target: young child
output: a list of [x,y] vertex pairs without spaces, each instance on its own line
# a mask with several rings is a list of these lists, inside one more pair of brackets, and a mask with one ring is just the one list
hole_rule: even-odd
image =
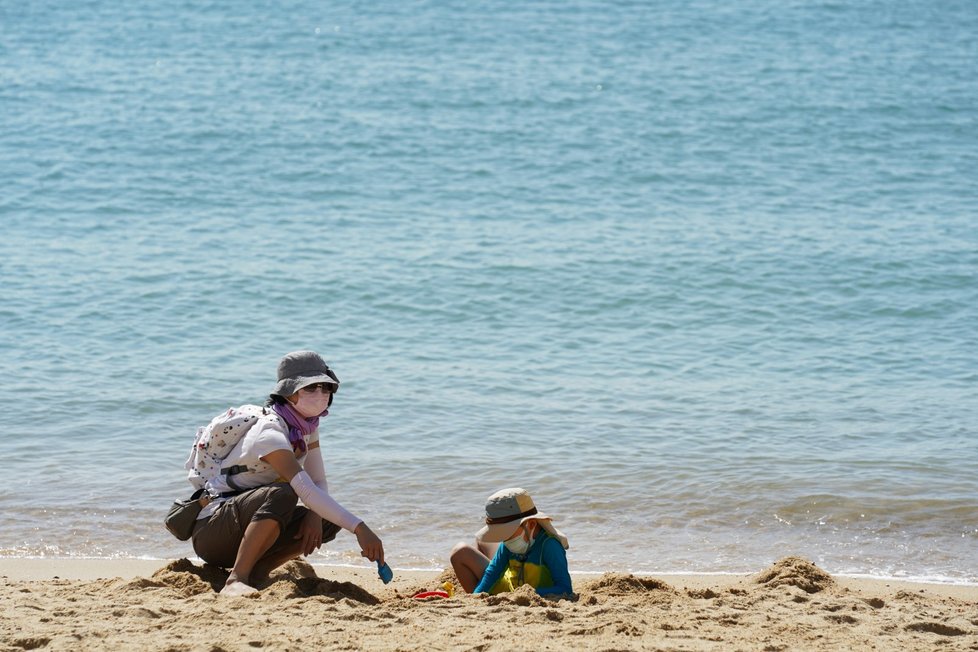
[[573,591],[566,558],[567,538],[551,524],[551,518],[537,509],[528,493],[522,488],[510,488],[499,491],[488,498],[486,505],[486,525],[476,535],[476,545],[460,543],[453,548],[450,559],[454,570],[464,590],[471,593],[487,592],[493,594],[511,591],[525,583],[534,587],[539,596],[569,594]]

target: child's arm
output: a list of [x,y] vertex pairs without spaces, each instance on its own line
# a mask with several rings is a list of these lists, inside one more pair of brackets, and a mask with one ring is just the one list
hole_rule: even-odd
[[499,545],[495,554],[486,569],[481,580],[473,591],[473,594],[482,593],[488,593],[506,570],[509,564],[509,556],[508,549],[503,545]]
[[551,595],[572,594],[573,590],[566,557],[566,551],[557,539],[549,538],[544,542],[542,561],[550,572],[554,586],[545,588],[539,588],[535,591],[542,596]]

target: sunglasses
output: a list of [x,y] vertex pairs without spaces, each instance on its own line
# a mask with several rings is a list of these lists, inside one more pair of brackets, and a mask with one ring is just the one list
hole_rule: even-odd
[[320,382],[322,383],[316,383],[302,387],[299,391],[308,393],[312,393],[318,390],[324,393],[333,393],[336,386],[330,383]]

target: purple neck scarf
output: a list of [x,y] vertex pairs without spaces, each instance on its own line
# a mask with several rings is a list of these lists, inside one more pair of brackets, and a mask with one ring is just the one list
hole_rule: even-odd
[[302,416],[288,403],[276,403],[271,407],[277,414],[285,420],[288,426],[288,439],[294,451],[305,455],[307,448],[304,437],[317,430],[320,418],[328,414],[328,410],[316,417],[306,418]]

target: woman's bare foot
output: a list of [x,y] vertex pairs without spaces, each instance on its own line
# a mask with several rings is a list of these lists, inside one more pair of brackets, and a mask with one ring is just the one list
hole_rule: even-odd
[[256,594],[260,592],[247,581],[238,577],[233,571],[227,579],[224,587],[220,593],[229,596],[247,596]]

